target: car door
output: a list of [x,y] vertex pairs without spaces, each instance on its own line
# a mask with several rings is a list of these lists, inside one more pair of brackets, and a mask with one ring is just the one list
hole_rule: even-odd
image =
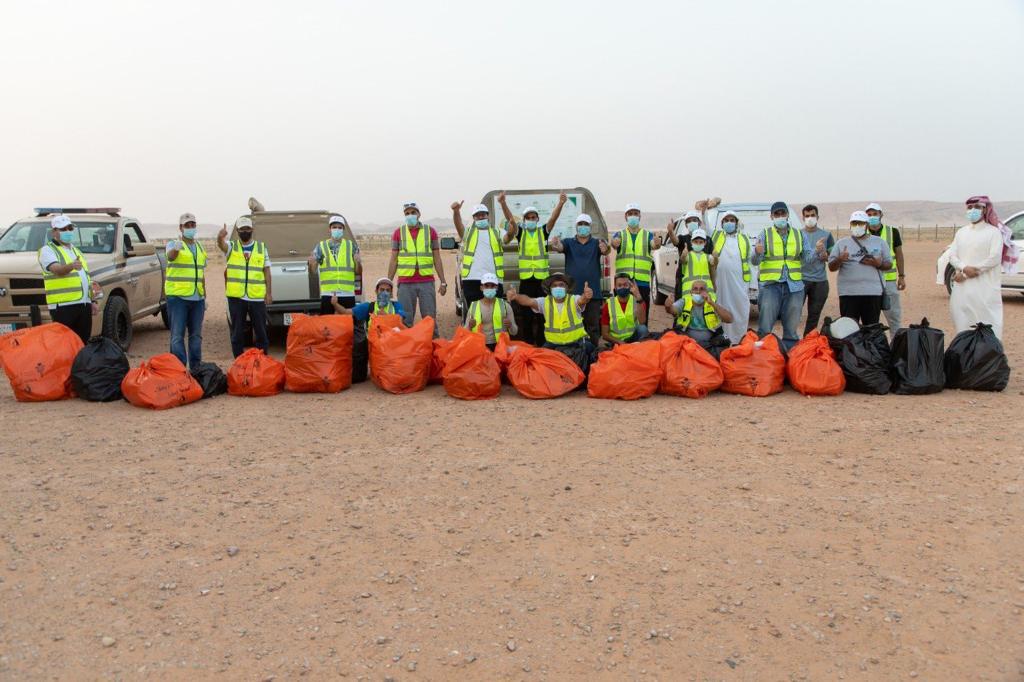
[[[1014,242],[1019,246],[1023,255],[1024,253],[1024,213],[1020,213],[1010,218],[1006,223],[1007,227],[1011,230]],[[1002,274],[1002,286],[1005,288],[1010,288],[1024,292],[1024,265],[1021,265],[1016,274]]]
[[134,221],[126,221],[122,229],[120,248],[116,250],[117,258],[123,259],[128,280],[135,283],[129,287],[129,302],[133,317],[152,312],[158,308],[162,297],[163,283],[159,260],[156,255],[126,256],[127,243],[123,237],[127,236],[132,245],[148,243],[139,224]]

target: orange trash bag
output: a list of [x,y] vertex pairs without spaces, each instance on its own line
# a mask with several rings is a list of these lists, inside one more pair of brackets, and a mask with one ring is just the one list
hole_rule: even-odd
[[613,349],[599,353],[597,362],[590,367],[587,390],[589,397],[596,398],[632,400],[649,397],[656,392],[663,375],[660,358],[661,347],[658,341],[652,340],[628,344],[618,344]]
[[463,327],[459,327],[448,349],[445,368],[443,374],[443,384],[446,392],[452,397],[464,400],[490,399],[498,396],[501,390],[501,370],[492,352],[487,348],[484,336],[479,333],[472,332]]
[[780,349],[777,337],[769,333],[760,341],[754,331],[748,331],[741,341],[740,345],[723,350],[720,362],[724,378],[722,390],[726,392],[758,397],[768,396],[782,391],[785,378],[785,359]]
[[443,378],[442,374],[444,369],[449,348],[452,344],[451,340],[438,338],[433,340],[432,345],[432,355],[429,379],[428,384],[439,384],[443,382]]
[[577,365],[563,353],[549,349],[523,346],[519,348],[513,353],[507,371],[509,381],[523,397],[534,399],[545,399],[558,397],[574,390],[581,385],[586,377]]
[[234,362],[227,372],[228,394],[238,396],[261,397],[276,395],[283,390],[285,383],[285,364],[267,355],[261,349],[251,348],[241,354]]
[[85,346],[77,334],[61,323],[48,323],[43,325],[20,330],[0,336],[0,361],[9,380],[16,400],[23,402],[34,402],[64,399],[74,396],[71,381],[71,368],[77,354]]
[[663,394],[698,399],[721,387],[724,379],[722,369],[717,360],[696,341],[688,336],[672,333],[665,333],[660,340],[663,375],[658,390]]
[[381,389],[394,394],[400,394],[416,392],[425,388],[429,379],[433,350],[432,340],[434,325],[433,317],[425,317],[410,328],[391,327],[375,322],[369,331],[370,369],[371,379]]
[[833,396],[841,394],[845,390],[846,381],[841,367],[836,360],[827,338],[822,336],[817,330],[813,330],[792,348],[789,354],[786,367],[786,373],[790,383],[794,389],[807,396]]
[[493,353],[496,360],[502,371],[502,377],[506,379],[507,369],[512,359],[514,353],[521,348],[534,348],[531,344],[524,342],[511,340],[507,333],[503,332],[498,335]]
[[121,389],[126,400],[135,406],[159,410],[172,408],[198,401],[203,397],[203,389],[176,356],[170,353],[164,353],[155,356],[144,362],[138,367],[130,370],[122,382]]
[[286,389],[293,392],[335,393],[350,387],[352,376],[352,353],[354,337],[354,323],[351,315],[328,315],[310,316],[301,314],[294,316],[288,331],[285,361]]

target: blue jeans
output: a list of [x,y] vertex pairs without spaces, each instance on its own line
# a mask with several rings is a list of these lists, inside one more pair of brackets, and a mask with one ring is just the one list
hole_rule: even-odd
[[[196,370],[201,361],[202,337],[202,325],[206,304],[205,300],[188,300],[175,296],[168,296],[166,304],[170,326],[170,352],[176,356],[185,366]],[[187,330],[188,334],[188,351],[186,356],[185,336]]]
[[772,332],[776,321],[781,317],[783,329],[782,346],[786,352],[799,341],[800,337],[797,330],[801,316],[804,299],[804,291],[791,292],[786,282],[763,282],[759,284],[758,303],[758,335],[763,336]]

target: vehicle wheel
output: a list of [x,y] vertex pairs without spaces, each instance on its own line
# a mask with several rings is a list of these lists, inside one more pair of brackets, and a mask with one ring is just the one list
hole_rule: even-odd
[[122,296],[111,296],[108,300],[103,312],[102,335],[114,341],[125,351],[129,349],[133,335],[133,328],[128,302]]
[[167,309],[166,303],[161,305],[159,313],[161,318],[161,320],[166,329],[170,329],[169,315]]
[[952,290],[953,278],[955,273],[955,269],[951,265],[947,265],[946,270],[944,274],[944,281],[947,294],[951,295]]

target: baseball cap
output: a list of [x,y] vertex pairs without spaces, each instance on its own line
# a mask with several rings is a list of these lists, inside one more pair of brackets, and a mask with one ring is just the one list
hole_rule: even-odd
[[383,283],[387,283],[393,287],[394,285],[391,279],[387,277],[381,277],[377,279],[374,285],[374,291]]
[[472,211],[472,215],[479,213],[485,213],[489,214],[489,210],[484,204],[478,204],[473,207]]
[[51,218],[51,229],[62,229],[69,226],[73,225],[72,221],[65,215],[56,215]]
[[582,213],[577,216],[575,223],[577,225],[583,223],[592,224],[592,219],[588,214]]
[[403,204],[403,211],[409,209],[414,209],[417,213],[421,213],[416,202],[407,202]]
[[770,211],[773,214],[778,211],[784,211],[788,214],[789,210],[788,206],[785,202],[781,201],[777,201],[772,204]]
[[700,238],[707,239],[707,234],[703,228],[698,228],[691,233],[691,239],[695,239]]
[[338,224],[347,225],[345,218],[339,215],[332,215],[329,219],[329,224],[333,224],[338,223]]
[[188,222],[197,222],[195,215],[187,212],[182,214],[179,218],[179,225],[183,225]]
[[495,273],[484,273],[480,280],[481,284],[493,284],[498,285],[500,283]]
[[684,222],[692,218],[694,218],[702,222],[702,219],[700,213],[693,211],[687,211],[683,217],[683,222]]
[[730,216],[734,218],[738,221],[739,219],[739,215],[734,212],[730,210],[728,210],[723,213],[722,212],[721,218],[723,221],[726,217],[730,217]]
[[523,214],[524,216],[529,213],[534,212],[532,213],[537,213],[539,217],[539,213],[538,209],[534,206],[528,206],[524,209]]
[[628,212],[632,210],[640,211],[640,205],[637,203],[630,203],[626,205],[625,210],[624,212]]
[[253,224],[252,219],[246,216],[242,216],[237,219],[235,223],[235,228],[240,229],[243,227],[253,228]]
[[881,206],[877,203],[872,202],[868,204],[864,210],[865,210],[865,212],[869,210],[875,210],[881,212],[882,212],[882,210]]
[[862,222],[867,223],[869,219],[865,211],[856,211],[850,214],[850,222]]

